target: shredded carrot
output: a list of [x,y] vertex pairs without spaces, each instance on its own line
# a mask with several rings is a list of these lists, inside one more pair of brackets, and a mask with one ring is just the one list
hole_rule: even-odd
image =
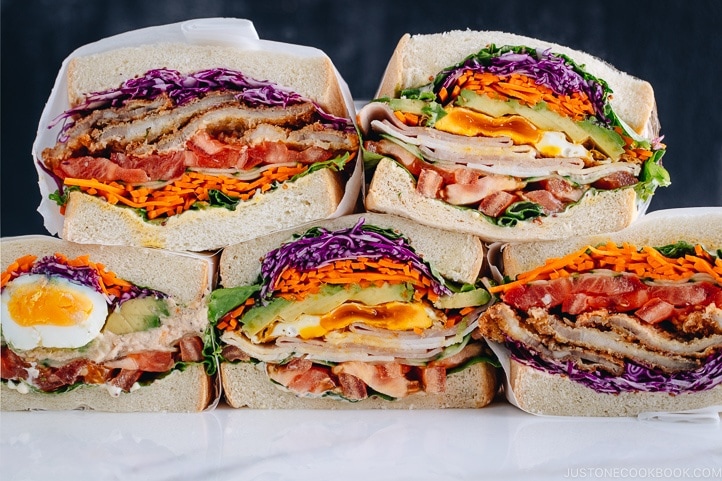
[[115,273],[107,270],[103,264],[91,262],[87,255],[73,259],[69,259],[64,255],[60,253],[55,253],[55,257],[62,263],[72,267],[88,267],[96,271],[100,277],[100,286],[103,292],[110,296],[121,297],[123,293],[130,291],[132,286],[130,282],[124,280],[117,277]]
[[[431,280],[422,275],[417,271],[409,268],[408,264],[397,262],[387,258],[376,260],[365,258],[359,258],[355,260],[346,259],[334,261],[311,271],[300,271],[294,268],[287,268],[280,274],[273,287],[279,297],[293,301],[299,301],[308,296],[319,292],[323,284],[345,285],[358,284],[365,288],[373,285],[381,287],[384,283],[395,284],[408,283],[414,286],[414,300],[420,302],[426,299],[432,303],[438,299],[438,295],[431,290]],[[232,330],[237,327],[238,322],[244,311],[255,300],[249,299],[245,305],[240,306],[226,314],[217,322],[216,327],[221,330]]]
[[594,107],[586,94],[579,92],[574,92],[571,96],[558,94],[548,87],[538,84],[530,77],[516,73],[503,78],[487,72],[478,72],[466,71],[459,77],[450,97],[445,91],[443,96],[439,93],[442,103],[452,100],[457,96],[461,88],[485,94],[493,98],[515,99],[526,105],[532,106],[542,101],[546,102],[550,110],[575,120],[582,120],[594,114]]
[[[62,253],[55,253],[54,256],[59,262],[70,267],[83,268],[87,267],[97,272],[99,276],[101,289],[104,294],[118,298],[124,293],[130,291],[133,285],[129,282],[119,278],[112,272],[107,270],[103,264],[91,262],[88,255],[80,256],[74,259],[70,259]],[[2,287],[4,288],[8,282],[22,274],[30,271],[35,263],[37,257],[32,255],[27,255],[18,259],[8,266],[6,270],[2,275]]]
[[8,282],[22,274],[30,271],[37,257],[32,255],[25,255],[11,263],[3,273],[1,277],[1,287],[4,288]]
[[377,261],[366,259],[359,259],[355,262],[348,260],[339,260],[328,264],[314,271],[300,272],[293,268],[286,269],[279,278],[274,287],[279,296],[292,300],[299,300],[319,291],[322,284],[333,284],[340,285],[389,282],[393,284],[406,283],[412,284],[418,294],[431,300],[435,295],[430,288],[430,282],[424,283],[418,272],[413,270],[409,270],[406,264],[396,262],[389,259],[381,259]]
[[560,277],[561,273],[585,272],[594,269],[611,269],[615,271],[635,273],[639,276],[656,280],[681,280],[688,279],[699,273],[709,274],[717,283],[722,284],[722,263],[715,259],[700,246],[695,246],[695,255],[688,255],[678,258],[668,258],[652,247],[646,246],[640,249],[626,242],[619,246],[612,242],[597,246],[586,246],[582,249],[561,258],[550,259],[544,265],[521,274],[512,282],[492,287],[489,291],[493,293],[505,292],[535,280],[547,280]]
[[102,197],[112,204],[119,204],[138,209],[145,209],[148,219],[177,215],[190,209],[198,202],[208,202],[210,190],[218,190],[233,199],[248,200],[258,192],[267,192],[275,182],[283,182],[306,170],[307,166],[300,163],[292,167],[286,166],[273,168],[263,171],[258,179],[249,182],[229,177],[205,174],[197,172],[186,172],[181,178],[158,189],[152,189],[142,186],[125,186],[115,182],[103,182],[93,179],[65,178],[64,186],[76,186],[86,193]]

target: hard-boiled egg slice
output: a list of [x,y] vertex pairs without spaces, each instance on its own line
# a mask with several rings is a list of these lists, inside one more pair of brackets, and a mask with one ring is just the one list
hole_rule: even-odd
[[76,348],[86,345],[100,333],[108,315],[108,307],[105,296],[89,287],[76,284],[64,278],[44,275],[31,274],[21,276],[8,283],[1,294],[2,333],[7,343],[17,349],[26,350],[38,347],[67,348]]

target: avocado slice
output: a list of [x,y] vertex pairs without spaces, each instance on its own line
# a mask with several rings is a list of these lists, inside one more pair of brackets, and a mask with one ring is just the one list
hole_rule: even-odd
[[441,297],[434,303],[434,307],[441,309],[458,309],[466,307],[479,306],[486,304],[490,299],[491,297],[487,290],[483,288],[477,288],[472,290],[454,293],[450,295]]
[[254,307],[245,313],[240,321],[243,325],[243,331],[250,336],[256,335],[273,322],[280,319],[290,323],[303,314],[320,316],[329,312],[344,303],[352,301],[370,305],[376,305],[394,301],[407,302],[413,298],[413,288],[405,284],[391,284],[385,283],[380,286],[371,286],[364,288],[356,284],[346,287],[338,285],[324,285],[317,294],[310,295],[300,301],[295,302],[280,298],[276,298],[267,305]]
[[127,334],[133,332],[143,331],[161,326],[161,319],[169,316],[169,311],[167,303],[165,299],[150,297],[130,299],[124,302],[114,311],[109,316],[103,329],[118,335]]
[[591,139],[596,145],[601,150],[613,160],[618,160],[624,152],[624,147],[625,143],[621,136],[616,132],[598,125],[589,120],[577,122],[578,126],[586,131]]
[[419,99],[398,99],[394,98],[389,100],[389,106],[392,110],[406,112],[418,115],[422,115],[423,113],[422,109],[428,106],[428,103],[423,100]]

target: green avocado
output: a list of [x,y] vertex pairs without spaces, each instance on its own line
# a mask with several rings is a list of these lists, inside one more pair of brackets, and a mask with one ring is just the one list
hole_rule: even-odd
[[479,288],[463,292],[453,293],[451,295],[440,297],[434,304],[435,307],[441,309],[460,309],[465,307],[480,306],[485,304],[489,301],[491,297],[487,290],[483,288]]
[[169,310],[166,300],[152,297],[146,297],[127,300],[111,313],[105,323],[104,330],[120,335],[155,328],[161,326],[161,319],[169,316]]
[[335,285],[324,285],[319,293],[307,296],[303,301],[294,302],[281,298],[275,298],[268,305],[255,307],[247,312],[240,320],[243,325],[243,331],[250,336],[255,335],[273,322],[280,319],[289,322],[293,321],[303,314],[320,316],[326,314],[342,304],[349,301],[358,302],[368,305],[376,305],[394,301],[407,302],[413,298],[413,288],[405,284],[385,284],[381,286],[373,286],[362,288],[358,285],[353,285],[346,287]]
[[616,132],[598,125],[589,120],[577,122],[577,125],[586,131],[592,140],[597,146],[601,150],[613,160],[618,160],[624,152],[624,141],[620,135]]
[[422,115],[423,113],[422,109],[428,106],[428,102],[420,99],[390,99],[389,102],[389,106],[392,110],[406,112],[418,115]]

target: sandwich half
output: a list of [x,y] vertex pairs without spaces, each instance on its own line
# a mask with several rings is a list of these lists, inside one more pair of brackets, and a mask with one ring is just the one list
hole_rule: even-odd
[[211,293],[209,316],[219,335],[220,368],[224,397],[232,407],[328,409],[375,408],[480,408],[491,402],[497,390],[495,358],[477,332],[477,319],[491,297],[478,280],[483,261],[483,245],[475,236],[432,229],[399,217],[369,213],[346,216],[226,247],[220,259],[220,288]]
[[212,250],[269,232],[336,215],[354,207],[359,188],[347,182],[353,175],[359,142],[347,102],[347,89],[328,56],[315,49],[251,39],[235,44],[232,36],[205,42],[167,41],[167,25],[154,36],[144,31],[124,33],[125,42],[115,41],[112,37],[74,53],[65,63],[58,86],[67,85],[67,104],[56,90],[40,125],[35,154],[45,198],[41,207],[51,234],[56,226],[50,219],[62,215],[58,230],[63,239],[81,243],[118,244],[191,251]]
[[207,316],[207,297],[211,290],[215,263],[212,257],[121,246],[81,245],[46,236],[23,236],[2,239],[2,313],[0,409],[5,411],[86,409],[112,412],[155,411],[189,412],[204,410],[220,396],[215,376],[216,365]]
[[466,30],[427,35],[402,36],[389,62],[375,99],[360,110],[356,117],[363,137],[363,153],[370,181],[364,200],[367,210],[403,215],[428,225],[471,233],[489,241],[553,240],[583,233],[590,234],[617,231],[629,225],[644,209],[657,187],[669,184],[669,176],[660,162],[666,148],[659,137],[652,85],[622,72],[588,54],[536,39],[498,32]]
[[677,411],[722,405],[722,208],[690,208],[652,212],[628,228],[613,234],[573,238],[564,241],[508,244],[502,253],[505,281],[490,288],[498,301],[481,316],[480,333],[488,340],[505,347],[510,356],[507,377],[512,396],[521,409],[538,414],[589,416],[631,416],[650,411]]

